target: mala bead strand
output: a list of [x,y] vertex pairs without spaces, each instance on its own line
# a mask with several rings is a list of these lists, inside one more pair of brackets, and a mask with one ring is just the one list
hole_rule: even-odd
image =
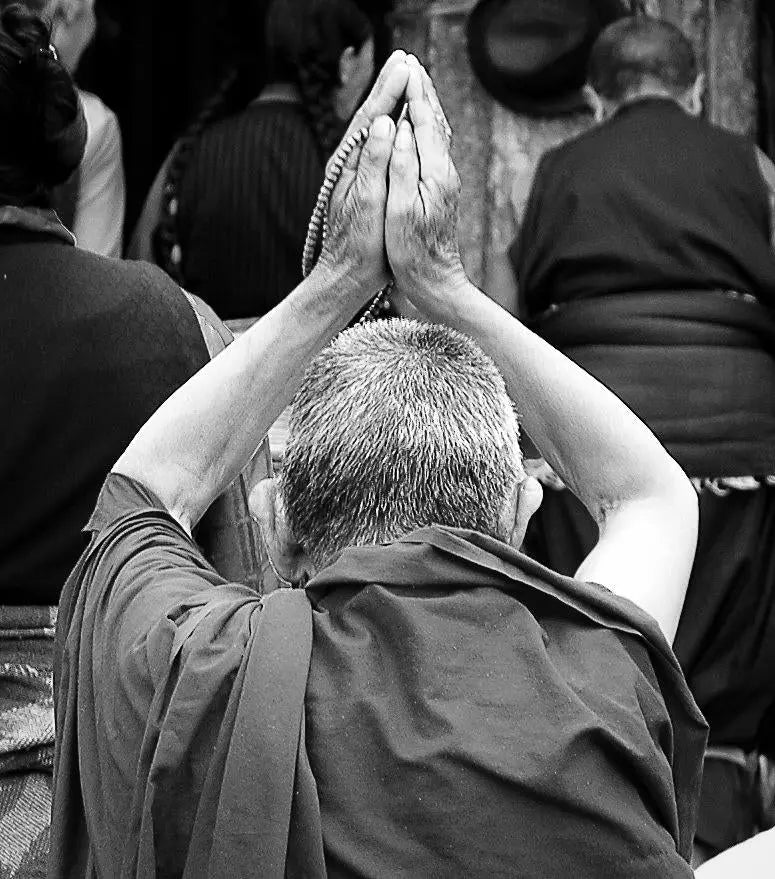
[[[353,150],[364,143],[368,136],[368,129],[362,128],[351,136],[338,148],[330,165],[318,195],[317,200],[309,225],[304,247],[302,262],[303,277],[307,278],[314,265],[316,248],[328,238],[329,230],[328,217],[331,195],[341,176],[344,167]],[[364,323],[374,319],[379,311],[386,310],[389,306],[387,296],[394,285],[392,281],[376,295],[358,322]]]

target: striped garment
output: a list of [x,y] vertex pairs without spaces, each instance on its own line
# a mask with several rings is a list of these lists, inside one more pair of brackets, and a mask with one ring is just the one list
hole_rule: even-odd
[[57,608],[48,606],[0,606],[0,879],[29,879],[46,876],[51,808],[51,792],[54,751],[53,672],[53,650]]

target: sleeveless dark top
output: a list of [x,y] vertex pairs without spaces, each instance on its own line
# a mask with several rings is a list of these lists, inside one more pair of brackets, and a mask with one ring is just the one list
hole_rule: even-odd
[[180,290],[161,270],[147,264],[122,262],[79,250],[48,234],[2,226],[0,230],[0,323],[4,329],[0,354],[0,502],[3,526],[0,530],[0,604],[57,604],[65,580],[87,543],[83,531],[106,475],[138,430],[169,395],[210,359],[195,314]]
[[301,105],[284,102],[259,102],[207,129],[198,140],[180,187],[181,193],[178,224],[186,288],[203,298],[224,320],[264,315],[301,282],[302,253],[307,227],[325,171],[314,135]]
[[520,290],[532,316],[552,304],[580,298],[632,291],[730,289],[754,295],[767,305],[775,304],[775,256],[770,249],[768,198],[752,145],[742,137],[690,116],[670,100],[646,99],[627,106],[602,125],[547,153],[539,166],[524,219],[517,254],[513,254]]

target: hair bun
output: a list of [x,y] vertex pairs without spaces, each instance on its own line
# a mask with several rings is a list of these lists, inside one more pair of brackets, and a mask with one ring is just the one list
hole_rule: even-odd
[[0,178],[0,191],[20,200],[39,198],[42,192],[65,181],[80,163],[86,142],[87,128],[82,105],[71,76],[59,60],[50,42],[50,29],[42,19],[20,4],[13,4],[0,12],[0,127],[11,134],[0,147]]
[[4,34],[18,46],[20,50],[29,56],[49,48],[50,44],[50,30],[44,21],[23,5],[18,3],[6,7],[0,14],[0,25]]

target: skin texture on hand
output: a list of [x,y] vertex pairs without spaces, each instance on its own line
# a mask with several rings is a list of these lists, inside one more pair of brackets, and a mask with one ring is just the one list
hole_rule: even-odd
[[372,123],[365,143],[350,154],[339,182],[335,188],[330,202],[328,220],[329,229],[319,260],[320,267],[342,266],[372,293],[387,285],[389,278],[385,257],[384,220],[387,193],[387,171],[393,148],[395,128],[392,118],[383,114]]
[[419,63],[410,56],[408,63],[410,73],[407,88],[408,120],[400,120],[390,164],[390,179],[385,224],[385,235],[388,258],[398,287],[418,308],[422,308],[423,293],[446,282],[452,285],[465,277],[459,253],[457,237],[460,191],[460,178],[450,156],[450,130],[429,77]]
[[395,136],[395,126],[390,116],[406,93],[410,73],[406,54],[400,50],[393,53],[383,68],[368,98],[354,117],[343,139],[343,144],[351,136],[366,128],[370,132],[366,141],[352,151],[345,164],[330,201],[328,218],[329,230],[318,264],[328,270],[335,266],[358,280],[371,296],[388,283],[389,275],[385,254],[384,228],[387,197],[387,174]]

